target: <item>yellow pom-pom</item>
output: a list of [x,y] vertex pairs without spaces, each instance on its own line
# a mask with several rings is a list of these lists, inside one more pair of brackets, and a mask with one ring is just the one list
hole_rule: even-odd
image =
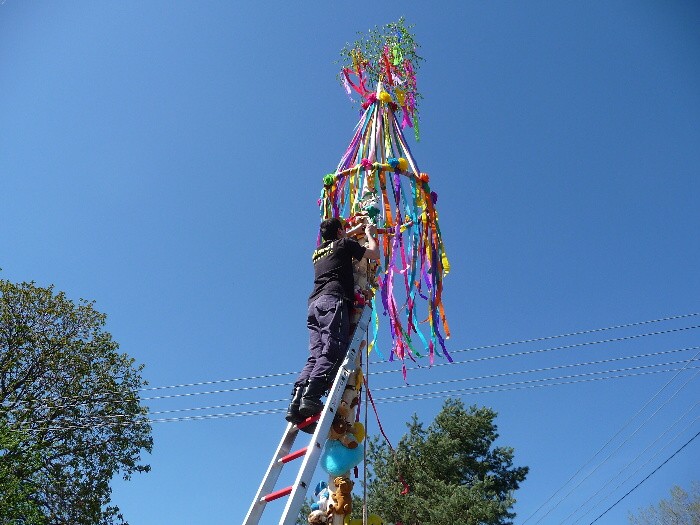
[[391,95],[387,92],[386,91],[382,91],[379,95],[379,99],[383,102],[387,103],[392,101]]
[[408,160],[402,157],[398,159],[398,161],[399,169],[402,171],[406,171],[408,168]]

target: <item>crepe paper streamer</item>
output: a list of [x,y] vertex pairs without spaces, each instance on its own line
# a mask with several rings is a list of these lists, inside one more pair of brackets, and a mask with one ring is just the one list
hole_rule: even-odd
[[[389,360],[401,360],[404,374],[406,359],[412,360],[426,354],[433,365],[436,354],[451,360],[445,344],[449,329],[442,302],[443,278],[451,271],[439,226],[437,210],[437,193],[430,188],[430,176],[421,171],[405,139],[398,118],[390,105],[382,103],[376,95],[367,98],[368,104],[356,127],[352,138],[335,171],[325,177],[319,207],[322,219],[338,215],[350,220],[360,214],[369,215],[378,227],[381,265],[377,281],[378,287],[375,305],[389,327],[392,343]],[[375,342],[379,317],[375,314]],[[382,94],[383,87],[379,85],[376,92]]]
[[[444,277],[449,273],[450,267],[438,221],[437,193],[430,188],[430,177],[420,170],[403,134],[404,128],[411,128],[419,139],[418,101],[421,97],[417,88],[416,72],[421,59],[417,54],[417,44],[401,19],[381,30],[370,31],[370,38],[356,42],[340,54],[346,59],[339,78],[348,97],[354,92],[360,95],[362,112],[352,137],[334,172],[324,177],[324,186],[318,203],[321,219],[338,216],[351,220],[358,217],[369,218],[378,228],[381,264],[376,279],[378,288],[373,299],[373,336],[367,351],[375,349],[381,316],[383,325],[387,325],[393,345],[388,353],[388,361],[400,360],[405,380],[406,362],[427,355],[432,366],[436,355],[452,361],[444,342],[451,335],[442,299]],[[376,89],[370,91],[366,86],[376,83]]]

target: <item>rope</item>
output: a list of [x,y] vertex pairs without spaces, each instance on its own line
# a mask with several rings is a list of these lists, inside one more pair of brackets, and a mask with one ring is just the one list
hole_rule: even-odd
[[[375,414],[380,431],[385,440],[388,445],[392,455],[395,460],[395,451],[390,441],[383,428],[377,411],[376,406],[371,394],[366,378],[362,378],[367,392],[367,396]],[[403,477],[399,471],[399,480],[402,484],[404,488],[401,492],[401,495],[406,495],[410,490],[410,488],[406,482]]]

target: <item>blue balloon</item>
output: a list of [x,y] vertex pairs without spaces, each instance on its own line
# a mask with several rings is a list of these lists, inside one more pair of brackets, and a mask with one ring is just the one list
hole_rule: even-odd
[[325,446],[320,459],[320,463],[323,470],[333,477],[340,476],[348,472],[362,461],[364,453],[364,448],[363,444],[359,444],[356,448],[352,449],[346,448],[340,441],[334,440],[328,440]]

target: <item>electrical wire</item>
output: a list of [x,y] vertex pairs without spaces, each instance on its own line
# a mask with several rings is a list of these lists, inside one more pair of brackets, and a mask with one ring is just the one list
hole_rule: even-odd
[[[592,495],[567,516],[564,520],[565,522],[586,506],[590,502],[595,498],[615,480],[619,477],[632,465],[648,452],[649,449],[658,443],[658,441],[669,433],[693,410],[697,407],[700,403],[696,402],[677,419],[672,425],[667,428],[653,441],[632,460],[623,466],[614,476],[610,478]],[[612,494],[649,462],[653,460],[665,447],[666,445],[656,450],[658,451],[643,465],[639,467],[627,478],[608,493],[608,496]],[[700,418],[697,418],[670,441],[666,443],[667,445],[674,441],[681,434],[696,423]],[[573,522],[574,525],[580,521],[596,507],[594,505]]]
[[[411,384],[410,387],[414,388],[459,382],[480,380],[542,372],[584,366],[588,366],[632,359],[637,359],[674,353],[700,349],[700,346],[682,348],[631,356],[625,356],[600,360],[578,363],[573,363],[548,367],[535,368],[535,369],[522,370],[477,376],[429,382],[423,383]],[[397,385],[399,386],[382,387],[374,390],[377,392],[389,390],[406,388],[407,385]]]
[[[671,316],[655,319],[615,325],[601,328],[588,329],[556,335],[547,336],[479,346],[458,350],[450,351],[451,354],[485,349],[489,349],[549,340],[582,335],[625,328],[635,327],[650,324],[675,320],[684,319],[700,315],[700,312]],[[142,388],[138,391],[151,391],[209,385],[240,381],[264,379],[276,377],[281,377],[298,374],[296,372],[283,372],[277,373],[244,377],[207,381],[195,382]],[[378,364],[385,363],[385,360],[372,360],[369,364]]]
[[700,432],[698,432],[678,449],[668,458],[630,490],[591,522],[589,525],[592,525],[618,504],[622,501],[633,492],[653,475],[657,472],[687,446],[699,436],[700,436]]
[[[426,387],[457,382],[472,381],[551,371],[569,368],[580,367],[634,359],[640,359],[700,349],[700,346],[695,346],[627,356],[585,362],[565,364],[556,366],[514,371],[453,379],[414,384],[410,385],[410,388]],[[273,400],[224,404],[192,408],[176,409],[149,413],[153,414],[203,410],[217,408],[229,408],[253,404],[278,402],[286,400],[275,399]],[[206,393],[228,393],[276,387],[289,386],[293,383],[279,383],[270,385],[262,385],[212,391]],[[73,404],[36,406],[30,408],[34,410],[42,408],[67,408],[99,402],[100,400],[91,399],[91,400]],[[142,400],[158,400],[199,395],[196,393],[186,393],[173,395],[155,396],[148,398]],[[375,389],[376,392],[398,389],[403,389],[408,386],[404,384],[396,386],[382,387]],[[7,411],[7,413],[24,412],[24,409],[15,409]],[[464,363],[454,363],[459,365]]]
[[[682,368],[671,368],[669,369],[648,371],[614,376],[589,378],[570,381],[563,381],[559,382],[531,384],[532,383],[557,380],[559,378],[550,378],[534,380],[527,382],[519,382],[487,387],[474,387],[433,392],[422,394],[411,394],[403,396],[391,396],[378,399],[378,402],[393,402],[413,400],[437,399],[446,397],[501,392],[551,386],[557,386],[573,384],[585,382],[592,382],[610,379],[615,379],[639,376],[683,370]],[[700,366],[686,368],[686,370],[700,368]],[[591,374],[580,374],[586,376]],[[602,374],[606,372],[598,372]],[[480,388],[484,388],[483,392]]]
[[[699,351],[689,360],[686,363],[661,389],[657,391],[647,403],[631,418],[627,421],[623,427],[598,450],[575,474],[542,505],[526,520],[523,524],[538,512],[547,503],[567,485],[603,451],[617,436],[621,434],[642,411],[671,384],[682,371],[695,368],[687,366],[700,355]],[[696,373],[682,385],[649,416],[611,453],[604,459],[575,486],[546,512],[535,524],[538,524],[565,500],[587,479],[595,472],[619,450],[625,444],[649,421],[681,391],[697,374]]]
[[[605,344],[661,335],[700,328],[700,325],[690,326],[613,338],[571,344],[492,356],[487,356],[459,361],[434,364],[433,368],[449,365],[473,364],[479,362],[525,356],[600,344]],[[257,385],[242,387],[195,392],[191,392],[153,396],[141,398],[141,401],[148,401],[228,393],[293,385],[293,383],[277,383],[268,385]],[[85,396],[67,396],[63,398],[26,400],[45,403],[34,408],[50,408],[57,405],[48,405],[51,401],[64,402],[68,399],[75,399],[73,406],[95,402],[93,397],[85,400]],[[399,373],[398,369],[373,372],[375,376],[387,373]],[[290,375],[294,373],[276,374],[266,376],[254,376],[257,377],[276,377],[280,375]],[[511,343],[505,343],[497,346],[505,346]],[[550,338],[563,337],[563,336],[550,336]],[[418,366],[409,369],[423,368]],[[124,402],[134,401],[131,399]]]
[[[434,392],[412,394],[400,396],[391,396],[377,399],[376,403],[389,402],[403,402],[413,400],[433,399],[463,395],[482,394],[524,389],[566,385],[586,382],[633,377],[684,370],[682,368],[672,368],[660,370],[649,370],[642,372],[592,378],[578,379],[571,381],[554,382],[561,378],[547,378],[532,381],[549,381],[549,383],[542,383],[533,385],[526,382],[510,383],[498,385],[465,388]],[[262,410],[257,410],[238,412],[232,412],[194,416],[187,416],[168,418],[147,419],[147,423],[165,423],[196,420],[274,414],[282,414],[286,409],[282,407]],[[102,425],[75,425],[47,427],[52,430],[57,430],[75,428],[96,428]],[[127,414],[116,414],[109,417],[133,417]],[[106,423],[101,426],[110,426],[114,424],[134,424],[130,423]],[[663,364],[648,365],[640,368],[646,368],[665,365]],[[686,367],[685,370],[693,370],[699,367]],[[260,404],[274,401],[260,401]],[[585,376],[591,374],[582,374],[578,376]],[[605,373],[609,371],[604,371],[599,373]],[[37,424],[41,422],[33,422]]]
[[[641,465],[631,474],[614,488],[609,495],[602,499],[605,500],[638,473],[641,469],[645,467],[660,455],[662,451],[668,447],[672,443],[677,440],[680,436],[684,434],[693,426],[700,420],[700,418],[697,418],[690,423],[682,430],[675,435],[670,441],[660,448],[647,461]],[[593,509],[592,507],[586,514],[590,513]]]

